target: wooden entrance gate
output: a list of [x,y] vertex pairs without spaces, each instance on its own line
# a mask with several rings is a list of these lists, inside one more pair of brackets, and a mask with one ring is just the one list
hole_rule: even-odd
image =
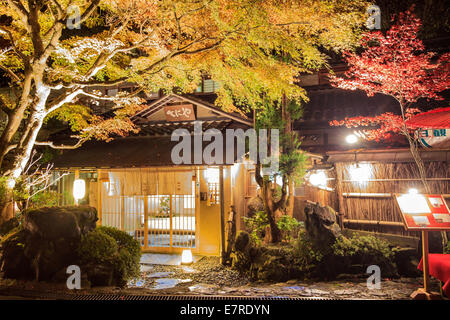
[[[131,170],[137,169],[125,169],[118,171],[108,172],[109,179],[103,179],[101,186],[101,206],[100,213],[102,225],[115,227],[126,232],[134,237],[141,244],[141,248],[145,251],[160,252],[176,252],[188,248],[198,248],[197,234],[196,201],[197,187],[195,181],[195,170],[183,171],[183,175],[178,178],[186,180],[189,176],[185,173],[191,173],[190,188],[169,193],[170,188],[159,186],[160,182],[173,183],[165,179],[159,179],[158,175],[165,174],[160,171],[151,173],[150,179],[156,179],[156,189],[150,191],[156,190],[155,194],[145,194],[145,188],[142,187],[146,172],[140,172],[139,179],[133,179]],[[138,192],[130,192],[131,188],[126,186],[132,183],[141,183],[141,188],[136,188]],[[166,192],[159,194],[158,190]],[[188,195],[186,190],[191,190]],[[175,178],[174,184],[178,183]]]

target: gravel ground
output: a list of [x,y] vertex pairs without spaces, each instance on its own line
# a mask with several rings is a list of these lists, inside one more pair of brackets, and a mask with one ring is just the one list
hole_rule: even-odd
[[[29,281],[20,281],[0,278],[0,292],[14,292],[13,295],[18,295],[22,290],[35,292],[34,296],[39,298],[39,294],[43,294],[47,292],[56,293],[101,294],[117,294],[124,295],[128,294],[151,295],[205,295],[265,297],[317,297],[331,299],[369,299],[398,300],[409,299],[412,292],[423,285],[422,278],[382,279],[381,289],[375,290],[368,290],[366,283],[366,277],[352,277],[326,282],[319,282],[295,280],[280,283],[252,282],[234,270],[221,265],[217,257],[204,257],[198,261],[188,266],[141,265],[141,276],[129,282],[127,288],[104,287],[86,288],[75,291],[66,289],[65,284],[57,284]],[[432,290],[439,293],[439,282],[432,279]]]
[[[151,294],[200,295],[245,296],[288,297],[316,297],[338,299],[409,299],[410,294],[423,285],[422,278],[382,279],[381,289],[369,290],[366,283],[366,277],[352,277],[326,282],[320,282],[293,280],[281,283],[251,282],[237,272],[221,265],[217,257],[205,257],[189,266],[142,265],[141,277],[130,282],[127,290],[131,292]],[[432,284],[433,291],[439,291],[439,282],[433,279]]]
[[[186,279],[190,279],[194,282],[198,282],[223,286],[238,286],[245,285],[250,282],[247,278],[241,275],[236,271],[221,265],[218,257],[203,257],[198,261],[188,266],[145,265],[141,266],[142,273],[141,277],[147,280],[153,280],[148,276],[158,272],[173,272],[170,278]],[[145,270],[146,267],[151,267],[150,271]]]

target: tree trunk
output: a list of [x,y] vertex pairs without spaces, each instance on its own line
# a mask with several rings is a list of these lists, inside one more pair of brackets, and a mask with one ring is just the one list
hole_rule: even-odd
[[286,214],[290,216],[291,217],[293,217],[294,205],[294,182],[292,177],[289,177],[289,187],[288,189],[289,191],[286,209]]
[[[260,185],[261,191],[261,196],[263,201],[265,212],[266,212],[270,228],[271,238],[271,243],[276,243],[280,242],[282,238],[280,230],[276,222],[277,218],[276,215],[277,209],[273,199],[272,182],[268,181],[264,181],[260,175],[260,174],[255,174],[255,177],[259,175],[262,181],[262,185]],[[256,170],[260,169],[260,165],[256,165]],[[261,180],[257,178],[257,181]]]
[[[287,107],[288,101],[285,94],[283,94],[282,103],[282,118],[284,125],[284,134],[286,139],[290,139],[285,147],[288,150],[281,150],[287,153],[293,150],[289,150],[292,146],[292,122],[291,115]],[[294,184],[293,177],[289,175],[288,180],[288,198],[286,204],[286,214],[293,218],[294,204]]]
[[8,148],[14,136],[18,130],[23,119],[25,111],[28,105],[29,94],[31,89],[32,78],[32,74],[30,70],[26,70],[25,77],[22,95],[17,108],[12,111],[8,116],[8,120],[6,125],[0,137],[0,168],[2,168],[2,164],[5,156],[8,152]]
[[226,254],[224,260],[225,263],[228,264],[230,263],[230,259],[233,248],[235,242],[236,234],[236,213],[233,204],[230,208],[230,210],[229,215],[227,223],[227,247]]
[[266,211],[268,217],[271,234],[271,237],[272,243],[277,243],[281,241],[282,239],[281,231],[278,226],[276,222],[275,216],[275,212],[271,211]]
[[[417,145],[416,141],[409,133],[408,129],[406,125],[406,120],[404,110],[404,105],[401,101],[400,104],[402,115],[404,135],[406,136],[410,147],[410,151],[413,158],[418,169],[419,173],[419,177],[423,185],[425,193],[429,194],[433,192],[432,191],[428,183],[425,165],[420,155]],[[444,252],[448,241],[447,235],[445,231],[441,231],[442,241],[442,245]]]
[[[7,203],[1,211],[0,221],[5,221],[12,218],[14,205],[12,196],[15,183],[22,173],[30,159],[33,148],[38,134],[42,126],[44,119],[47,114],[45,106],[48,96],[49,90],[42,89],[44,90],[40,90],[40,95],[36,99],[37,101],[31,109],[31,113],[27,117],[25,124],[24,134],[14,151],[14,156],[11,167],[9,169],[6,173],[8,177],[7,188]],[[13,119],[8,119],[11,121],[17,121]]]
[[6,190],[4,202],[2,203],[3,207],[0,210],[0,226],[5,222],[12,218],[13,218],[14,214],[13,190],[12,190],[8,188]]

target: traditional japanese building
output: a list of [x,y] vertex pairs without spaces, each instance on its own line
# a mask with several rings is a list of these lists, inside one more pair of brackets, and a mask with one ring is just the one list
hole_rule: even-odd
[[[69,204],[73,202],[72,194],[73,183],[76,178],[83,179],[86,183],[86,195],[78,203],[88,204],[97,208],[101,225],[112,226],[127,232],[139,240],[144,251],[161,252],[178,252],[184,249],[191,249],[194,254],[220,255],[221,246],[224,242],[224,226],[232,207],[237,217],[237,227],[240,228],[241,218],[245,211],[245,195],[248,189],[247,170],[250,164],[239,162],[234,153],[236,163],[216,165],[201,155],[204,148],[210,142],[200,140],[201,145],[199,149],[192,140],[191,163],[174,164],[171,151],[178,142],[171,139],[172,133],[178,129],[185,129],[190,133],[189,139],[194,139],[193,133],[201,122],[201,134],[206,134],[210,128],[224,133],[226,129],[247,129],[252,127],[252,121],[241,115],[224,112],[208,102],[197,97],[170,94],[149,102],[148,107],[132,117],[132,121],[140,128],[139,134],[126,137],[119,137],[109,142],[92,141],[75,150],[66,150],[54,160],[54,169],[60,172],[69,171],[69,175],[60,180],[58,186],[59,192],[68,195],[62,204]],[[229,150],[224,147],[223,154],[224,164]],[[220,193],[222,183],[224,188]]]

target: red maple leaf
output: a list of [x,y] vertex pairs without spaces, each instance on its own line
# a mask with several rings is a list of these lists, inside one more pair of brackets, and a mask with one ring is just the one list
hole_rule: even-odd
[[332,121],[329,125],[344,125],[348,127],[367,126],[376,125],[380,127],[374,130],[366,130],[367,139],[379,141],[389,139],[393,134],[409,132],[410,128],[406,127],[405,121],[420,110],[411,108],[411,104],[422,98],[438,100],[444,99],[438,93],[450,88],[450,53],[443,54],[439,57],[433,52],[426,52],[422,41],[417,36],[422,23],[412,12],[412,8],[406,12],[399,14],[393,26],[384,34],[380,31],[368,32],[363,35],[360,43],[363,50],[360,54],[349,52],[344,52],[344,58],[349,67],[344,77],[331,76],[331,84],[337,87],[350,90],[364,90],[369,97],[379,93],[391,96],[396,99],[400,107],[401,115],[387,113],[373,117],[356,117],[338,121]]

